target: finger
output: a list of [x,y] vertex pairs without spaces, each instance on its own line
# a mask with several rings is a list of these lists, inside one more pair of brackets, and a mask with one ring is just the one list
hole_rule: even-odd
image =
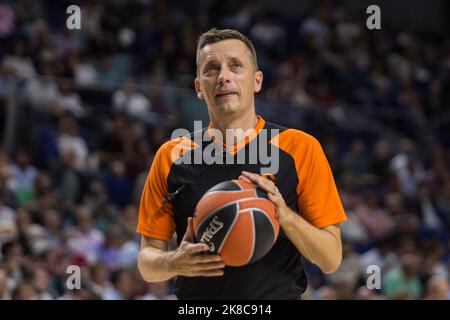
[[184,241],[193,242],[194,236],[193,225],[193,221],[192,217],[189,217],[187,221],[187,228],[185,233],[182,239],[182,241]]
[[201,263],[205,263],[222,262],[222,257],[221,259],[220,255],[209,254],[205,253],[207,254],[202,253],[204,254],[198,254],[194,256],[191,257],[191,259],[192,263],[196,264]]
[[243,175],[259,186],[260,188],[269,193],[277,194],[277,189],[274,183],[271,181],[256,174],[244,171],[242,171],[242,175]]
[[242,175],[240,175],[238,179],[245,181],[246,182],[251,183],[253,182],[246,177]]
[[279,195],[275,195],[271,193],[268,193],[268,199],[274,203],[275,203],[276,206],[280,206],[283,205],[284,200]]
[[224,270],[222,269],[216,269],[214,270],[204,270],[192,272],[187,275],[188,276],[196,277],[201,276],[208,277],[219,276],[223,276],[224,272]]
[[188,253],[188,254],[193,255],[201,253],[205,253],[209,251],[209,246],[203,243],[190,243],[185,247],[185,251],[189,252]]
[[271,183],[273,182],[267,179],[266,179],[260,175],[253,173],[245,171],[241,171],[243,172],[241,174],[245,177],[246,177],[253,182],[258,183],[258,184],[261,183],[269,182]]
[[276,196],[280,196],[279,190],[273,182],[267,179],[263,178],[260,181],[259,187],[264,190],[269,194],[275,195]]
[[219,262],[215,261],[214,262],[202,263],[196,264],[192,266],[192,270],[196,271],[209,270],[213,270],[218,269],[216,270],[222,269],[226,266],[225,265],[223,262]]
[[261,177],[259,175],[252,173],[244,171],[242,171],[242,176],[246,178],[251,182],[254,183],[259,186],[261,183],[260,181]]

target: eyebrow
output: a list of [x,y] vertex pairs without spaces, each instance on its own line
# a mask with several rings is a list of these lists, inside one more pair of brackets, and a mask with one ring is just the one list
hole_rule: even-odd
[[[202,69],[204,72],[205,70],[205,69],[211,65],[218,64],[219,64],[217,60],[218,59],[213,59],[206,62],[206,63]],[[243,64],[243,61],[241,60],[237,57],[233,57],[229,58],[230,62],[234,63],[238,62],[237,63]]]
[[202,69],[202,71],[206,71],[207,67],[209,67],[211,65],[218,64],[217,60],[211,60],[207,62]]
[[239,62],[237,63],[243,64],[243,62],[237,57],[232,57],[230,60],[233,62]]

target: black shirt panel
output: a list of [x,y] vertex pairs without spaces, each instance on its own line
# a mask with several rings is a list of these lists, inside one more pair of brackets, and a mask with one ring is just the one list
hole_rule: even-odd
[[[300,295],[306,288],[306,276],[301,264],[301,257],[298,251],[280,227],[280,233],[273,247],[263,258],[249,265],[238,267],[225,267],[224,275],[220,277],[177,277],[176,293],[179,299],[298,299]],[[193,216],[197,202],[207,190],[220,182],[238,178],[243,170],[260,174],[260,169],[268,166],[258,161],[253,164],[249,163],[249,150],[257,145],[258,149],[263,143],[267,143],[267,139],[261,139],[259,134],[237,153],[234,156],[223,151],[221,155],[226,163],[226,157],[239,157],[241,152],[245,153],[245,163],[221,164],[194,164],[184,163],[172,165],[168,178],[169,192],[174,192],[178,189],[183,189],[172,201],[174,219],[176,226],[177,239],[179,244],[186,230],[187,224],[187,218]],[[277,148],[279,155],[279,169],[275,174],[276,184],[286,203],[294,211],[298,212],[296,191],[298,183],[298,176],[296,171],[294,159],[287,153]],[[263,129],[277,129],[280,133],[287,129],[268,122]],[[204,134],[206,129],[201,132],[193,133],[191,139],[198,138],[197,134]],[[187,153],[183,155],[187,159],[194,159],[194,155]],[[213,142],[205,140],[202,144],[203,148]],[[202,149],[198,148],[189,152],[192,153]]]

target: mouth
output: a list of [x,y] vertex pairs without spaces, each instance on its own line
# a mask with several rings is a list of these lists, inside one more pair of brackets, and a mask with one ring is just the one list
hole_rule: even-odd
[[231,98],[238,95],[237,94],[236,92],[222,92],[224,93],[220,93],[216,94],[215,98],[218,99],[226,99]]

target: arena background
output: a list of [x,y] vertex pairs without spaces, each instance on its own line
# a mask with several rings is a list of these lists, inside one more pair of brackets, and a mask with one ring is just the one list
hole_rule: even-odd
[[[332,167],[349,221],[342,225],[344,259],[338,271],[331,275],[323,275],[317,267],[305,261],[310,283],[303,299],[449,299],[450,151],[450,39],[449,35],[450,3],[444,0],[388,1],[224,1],[208,0],[186,1],[136,0],[58,1],[0,1],[0,299],[173,299],[173,281],[147,285],[139,276],[136,266],[140,238],[135,232],[139,197],[154,153],[176,127],[192,128],[194,118],[207,121],[206,107],[194,96],[195,51],[197,36],[211,27],[239,29],[254,41],[260,66],[265,75],[262,93],[257,95],[257,111],[268,120],[311,133],[320,140]],[[72,4],[81,6],[81,30],[66,29],[67,7]],[[368,30],[366,7],[375,3],[381,7],[381,30]],[[81,290],[69,290],[66,285],[68,265],[81,266]],[[371,291],[366,281],[375,271],[367,266],[379,266],[382,287]]]

